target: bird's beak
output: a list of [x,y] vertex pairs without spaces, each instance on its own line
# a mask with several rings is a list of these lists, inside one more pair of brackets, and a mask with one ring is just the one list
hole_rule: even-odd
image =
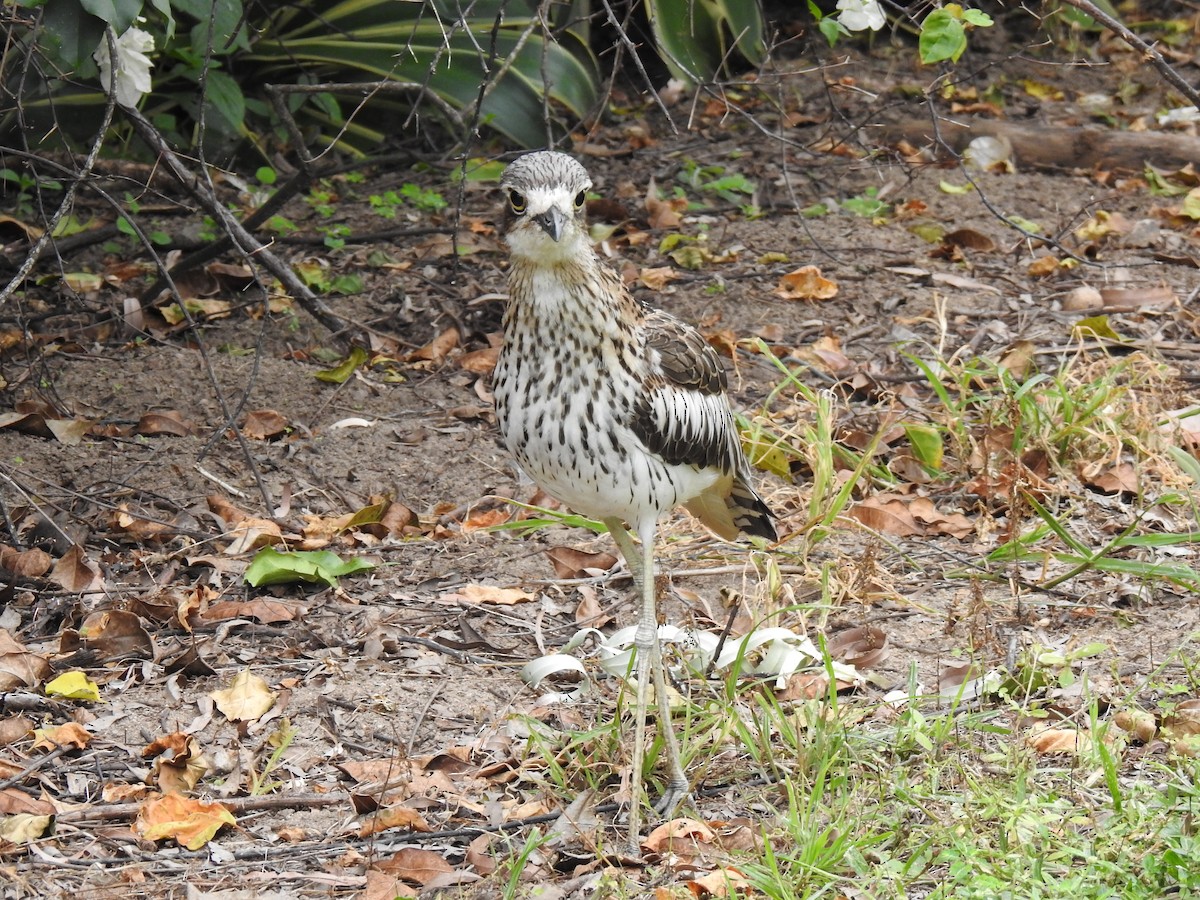
[[534,221],[556,242],[560,241],[569,217],[557,206],[552,206],[545,212],[533,217]]

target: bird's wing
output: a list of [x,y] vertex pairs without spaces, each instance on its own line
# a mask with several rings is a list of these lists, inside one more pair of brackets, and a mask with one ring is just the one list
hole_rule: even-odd
[[635,409],[633,430],[646,447],[669,464],[689,465],[718,472],[721,476],[709,491],[684,501],[688,509],[722,538],[734,540],[739,531],[773,540],[777,539],[771,511],[752,486],[747,462],[741,450],[740,437],[725,393],[728,379],[719,356],[698,331],[664,312],[646,309],[644,321],[649,377]]
[[737,432],[725,394],[727,382],[725,370],[717,353],[695,329],[661,311],[648,310],[642,326],[646,329],[647,382],[635,409],[633,429],[648,449],[670,464],[713,468],[732,476],[740,470],[741,453]]
[[718,354],[696,329],[661,311],[648,309],[645,320],[648,347],[657,353],[657,365],[665,378],[676,386],[697,390],[705,394],[723,394],[727,388],[727,376]]

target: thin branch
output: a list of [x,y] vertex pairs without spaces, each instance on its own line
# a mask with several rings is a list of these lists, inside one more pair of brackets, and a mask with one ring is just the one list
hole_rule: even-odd
[[117,54],[113,29],[107,28],[106,33],[111,61],[107,99],[101,124],[97,130],[93,143],[81,169],[71,182],[58,207],[35,244],[12,279],[0,292],[0,307],[25,280],[54,238],[58,224],[73,205],[74,197],[80,185],[87,179],[95,164],[100,150],[108,133],[116,103]]
[[1089,0],[1062,0],[1065,4],[1075,8],[1099,22],[1119,36],[1123,41],[1144,54],[1148,62],[1162,75],[1165,80],[1181,92],[1194,105],[1200,107],[1200,91],[1184,79],[1176,71],[1154,47],[1146,42],[1119,21],[1106,13]]
[[346,323],[339,317],[302,282],[294,272],[246,229],[195,174],[189,170],[155,127],[140,111],[130,108],[122,108],[138,135],[157,153],[178,181],[232,237],[239,250],[261,263],[263,267],[282,283],[285,288],[310,315],[337,336],[346,331]]

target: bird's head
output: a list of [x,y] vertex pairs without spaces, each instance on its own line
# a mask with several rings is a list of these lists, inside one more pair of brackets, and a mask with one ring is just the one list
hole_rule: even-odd
[[514,255],[544,264],[578,258],[581,243],[590,246],[584,221],[586,194],[592,183],[585,169],[574,159],[566,154],[550,151],[539,151],[520,156],[505,169],[500,182],[506,204],[505,237]]

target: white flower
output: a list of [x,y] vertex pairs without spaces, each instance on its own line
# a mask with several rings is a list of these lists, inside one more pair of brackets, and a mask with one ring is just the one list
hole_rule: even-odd
[[[115,88],[116,102],[124,106],[133,107],[152,88],[150,72],[153,64],[146,54],[154,50],[154,37],[149,33],[135,26],[130,28],[115,41],[117,53],[117,67]],[[93,56],[100,69],[102,87],[108,92],[111,82],[111,65],[108,40],[105,36]]]
[[867,30],[880,30],[885,24],[885,16],[877,0],[839,0],[836,7],[839,12],[836,20],[850,32],[857,32]]

